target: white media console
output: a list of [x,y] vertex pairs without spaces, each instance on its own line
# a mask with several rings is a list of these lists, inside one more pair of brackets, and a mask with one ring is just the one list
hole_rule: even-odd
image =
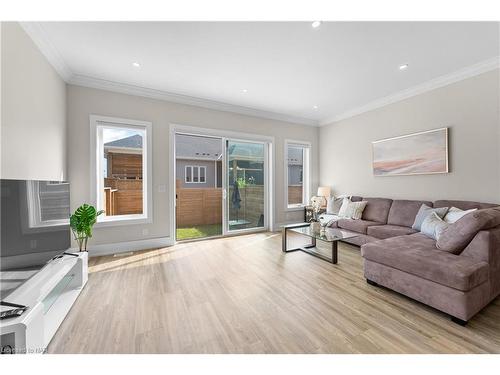
[[88,252],[78,252],[76,256],[68,255],[49,261],[42,269],[4,299],[10,303],[28,306],[27,310],[19,317],[4,319],[0,321],[0,332],[2,349],[9,348],[15,353],[44,353],[52,338],[85,285],[88,278]]

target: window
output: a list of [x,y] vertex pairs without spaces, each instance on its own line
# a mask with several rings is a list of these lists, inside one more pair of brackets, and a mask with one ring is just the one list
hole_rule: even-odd
[[92,194],[97,209],[106,212],[98,218],[98,222],[119,222],[132,223],[134,219],[139,223],[150,222],[152,208],[151,163],[151,123],[132,120],[117,119],[98,116],[91,116],[91,127],[93,138],[93,151],[94,159],[91,164],[95,171],[92,175]]
[[39,181],[26,181],[26,188],[28,219],[27,227],[22,228],[27,231],[33,229],[40,228],[55,227],[69,224],[70,209],[69,202],[69,184],[65,182]]
[[309,199],[309,187],[310,183],[309,178],[309,163],[310,143],[291,141],[285,141],[285,179],[286,183],[285,196],[285,202],[287,209],[299,209],[306,205]]
[[206,167],[204,166],[185,166],[185,183],[205,183],[206,181]]

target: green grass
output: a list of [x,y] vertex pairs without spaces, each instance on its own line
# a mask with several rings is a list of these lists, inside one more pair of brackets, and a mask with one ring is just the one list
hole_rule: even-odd
[[221,224],[212,224],[208,225],[200,225],[191,227],[181,228],[177,228],[176,233],[176,240],[182,240],[199,238],[220,235],[222,234],[222,228]]

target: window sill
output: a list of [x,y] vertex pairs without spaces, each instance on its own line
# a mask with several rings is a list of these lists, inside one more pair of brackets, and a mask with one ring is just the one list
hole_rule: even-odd
[[106,217],[99,220],[95,225],[96,228],[108,227],[117,226],[132,225],[147,224],[152,223],[152,219],[144,215],[121,215],[114,217]]

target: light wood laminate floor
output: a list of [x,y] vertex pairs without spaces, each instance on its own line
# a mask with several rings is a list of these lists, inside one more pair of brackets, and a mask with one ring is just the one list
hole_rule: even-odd
[[49,353],[489,353],[500,353],[500,298],[495,300],[464,327],[454,324],[442,313],[389,290],[368,285],[363,277],[359,248],[344,244],[339,245],[339,264],[333,265],[302,252],[282,253],[280,233],[260,233],[249,235],[179,244],[165,249],[137,252],[132,255],[117,257],[109,256],[90,258],[88,283],[49,346]]

